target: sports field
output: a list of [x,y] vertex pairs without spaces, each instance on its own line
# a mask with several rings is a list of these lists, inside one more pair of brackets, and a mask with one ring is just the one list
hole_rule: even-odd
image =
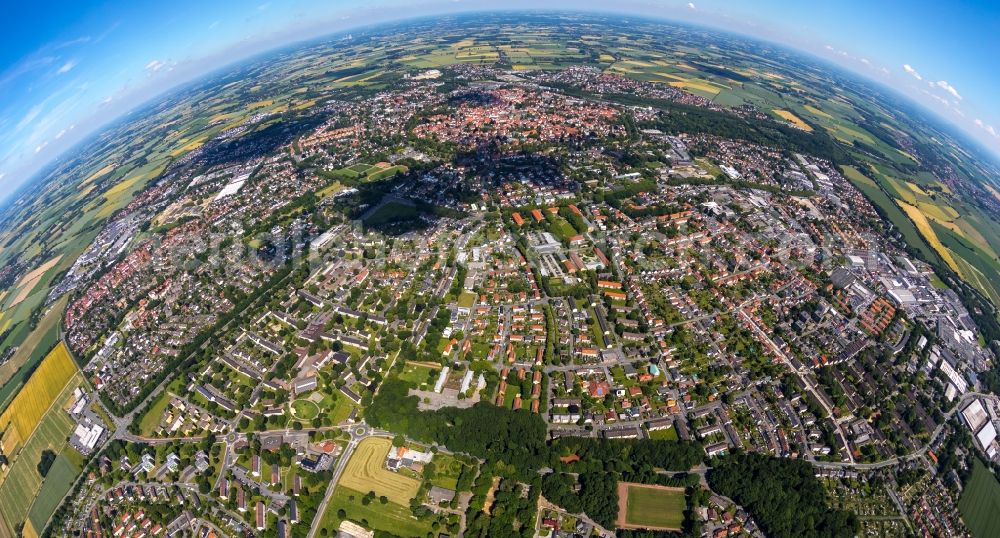
[[681,488],[623,482],[619,482],[618,487],[619,504],[618,527],[628,529],[671,530],[681,530],[683,524],[686,505],[685,490]]
[[983,538],[1000,536],[1000,484],[989,469],[976,459],[970,481],[964,488],[959,503],[959,510],[966,525],[974,538]]
[[419,481],[388,470],[385,465],[386,456],[393,447],[389,439],[371,437],[363,440],[356,449],[343,473],[338,485],[365,493],[373,490],[377,496],[386,496],[391,502],[404,506],[408,506],[410,500],[416,495],[420,485]]

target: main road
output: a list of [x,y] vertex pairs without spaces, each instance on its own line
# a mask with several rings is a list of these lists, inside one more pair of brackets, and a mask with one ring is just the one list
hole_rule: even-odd
[[915,460],[924,457],[944,430],[951,418],[963,409],[969,401],[975,398],[986,398],[996,401],[1000,398],[994,395],[975,392],[970,392],[963,395],[955,406],[946,414],[941,422],[930,435],[927,442],[919,449],[900,457],[896,457],[873,463],[859,463],[811,461],[814,466],[822,468],[848,468],[858,470],[871,470],[894,466],[898,464]]
[[317,510],[316,515],[311,523],[307,538],[314,538],[321,525],[323,517],[341,476],[353,452],[364,439],[371,437],[390,437],[394,435],[388,431],[372,429],[363,421],[345,428],[351,438],[337,462],[323,499]]

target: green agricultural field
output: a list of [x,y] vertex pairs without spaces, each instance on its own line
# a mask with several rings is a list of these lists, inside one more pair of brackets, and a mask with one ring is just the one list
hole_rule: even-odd
[[895,203],[874,181],[862,174],[856,168],[849,166],[842,167],[845,177],[849,180],[871,200],[877,207],[883,211],[890,221],[900,232],[908,244],[914,248],[921,251],[928,260],[940,260],[939,256],[926,242],[923,237],[910,220]]
[[[57,456],[45,479],[29,512],[28,517],[33,527],[39,531],[44,528],[48,520],[58,507],[61,500],[69,490],[80,471],[80,467],[76,466],[65,453]],[[70,447],[65,452],[74,451]]]
[[68,295],[55,302],[50,310],[41,319],[38,325],[24,340],[18,350],[6,363],[0,366],[0,383],[4,383],[0,391],[0,407],[5,406],[19,387],[22,374],[35,366],[45,357],[46,353],[58,340],[58,327],[60,318],[68,301]]
[[686,508],[686,500],[683,488],[673,488],[621,482],[618,487],[619,495],[619,527],[628,528],[644,528],[654,530],[681,530],[684,520],[684,512]]
[[989,469],[976,459],[970,481],[966,485],[962,493],[959,503],[959,509],[965,523],[974,538],[989,538],[1000,536],[1000,483]]
[[931,221],[931,227],[944,246],[971,267],[963,267],[962,275],[974,285],[986,294],[994,304],[1000,304],[1000,263],[992,256],[970,241],[956,234],[950,229]]
[[337,486],[321,519],[320,528],[326,528],[330,535],[335,535],[341,520],[338,516],[338,511],[342,509],[346,512],[347,519],[361,524],[367,527],[390,533],[403,537],[413,537],[424,538],[431,530],[430,524],[415,518],[408,507],[391,502],[385,505],[381,504],[377,498],[366,506],[362,502],[365,493],[341,486]]
[[0,426],[7,451],[13,451],[28,439],[55,402],[65,401],[66,394],[64,390],[78,372],[77,367],[64,345],[59,344],[49,352],[21,390],[0,416]]
[[[73,450],[67,447],[67,440],[74,426],[73,420],[58,406],[54,406],[41,420],[34,432],[14,459],[11,468],[0,487],[0,538],[12,537],[14,525],[26,519],[37,495],[50,480],[47,476],[44,481],[37,471],[37,465],[44,450],[50,450],[58,454]],[[73,480],[79,471],[65,456],[60,455],[50,472],[55,485],[51,486],[50,491],[64,491],[69,488],[64,482]],[[61,468],[57,468],[58,459],[64,459],[70,468],[61,463]],[[68,396],[69,392],[64,392],[63,397]],[[44,505],[39,511],[47,510]]]

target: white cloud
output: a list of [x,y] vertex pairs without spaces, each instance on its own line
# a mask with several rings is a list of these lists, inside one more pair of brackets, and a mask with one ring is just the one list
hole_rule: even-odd
[[40,152],[48,145],[48,141],[44,141],[39,145],[34,150],[36,154]]
[[172,72],[177,64],[178,63],[170,60],[161,61],[157,59],[153,59],[144,68],[149,76],[161,72]]
[[63,74],[68,72],[74,68],[77,64],[77,60],[69,60],[62,65],[57,71],[58,74]]
[[866,58],[860,58],[860,62],[866,65],[871,65],[871,62]]
[[696,8],[695,4],[693,2],[689,2],[687,5],[688,9],[693,10],[697,9]]
[[908,64],[904,64],[903,69],[909,74],[918,80],[923,80],[923,77],[912,67]]
[[56,141],[60,139],[75,128],[75,124],[73,124],[68,127],[62,129],[55,137]]
[[985,123],[980,119],[978,118],[973,121],[977,126],[985,131],[995,138],[1000,138],[996,129],[991,125]]
[[944,98],[935,94],[932,94],[928,92],[927,95],[928,95],[946,107],[946,108],[950,108],[950,104],[947,99]]
[[29,109],[29,110],[16,126],[16,130],[20,131],[22,129],[29,124],[41,113],[42,109],[42,104],[38,104]]
[[954,87],[950,85],[946,80],[940,80],[932,84],[947,92],[957,99],[962,101],[962,97]]
[[219,25],[220,21],[217,20],[213,22],[208,26],[209,31],[210,30],[215,28]]
[[824,49],[830,52],[843,57],[847,57],[850,55],[846,51],[838,49],[828,44],[824,45]]

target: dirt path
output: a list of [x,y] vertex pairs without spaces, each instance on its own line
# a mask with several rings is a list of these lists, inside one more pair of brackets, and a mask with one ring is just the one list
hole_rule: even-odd
[[487,494],[486,498],[484,502],[483,512],[489,516],[491,507],[494,501],[494,493],[498,485],[500,480],[499,476],[493,478],[492,484]]

